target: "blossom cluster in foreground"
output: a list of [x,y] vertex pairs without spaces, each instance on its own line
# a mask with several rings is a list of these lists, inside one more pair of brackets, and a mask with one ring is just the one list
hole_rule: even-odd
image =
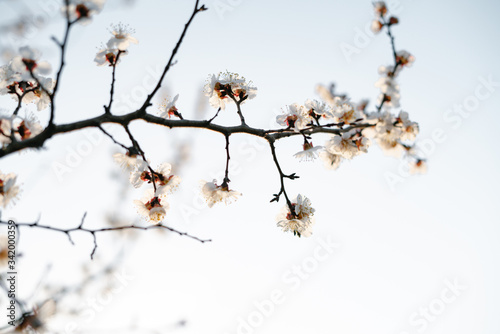
[[139,214],[151,222],[159,222],[163,220],[170,206],[166,200],[167,196],[176,190],[181,180],[179,176],[171,174],[171,165],[168,163],[163,163],[154,170],[150,167],[149,163],[143,160],[132,148],[126,153],[117,153],[113,155],[114,160],[122,167],[130,172],[129,181],[136,189],[146,184],[153,186],[146,190],[141,200],[134,201]]
[[47,109],[51,103],[51,95],[56,82],[52,78],[42,76],[50,73],[51,67],[48,62],[40,60],[41,52],[23,45],[19,50],[18,54],[12,58],[9,63],[0,67],[0,95],[9,95],[18,103],[18,107],[12,115],[8,116],[4,116],[0,115],[0,146],[3,147],[9,144],[14,140],[21,141],[34,137],[43,131],[43,128],[34,115],[27,111],[24,111],[25,116],[20,116],[18,112],[21,108],[30,105],[35,105],[37,110],[40,111]]
[[282,228],[284,232],[293,232],[293,234],[299,237],[303,236],[308,237],[312,235],[312,226],[314,223],[314,216],[315,209],[312,208],[310,200],[306,197],[299,194],[291,203],[292,211],[288,205],[284,206],[276,219],[278,220],[277,226]]
[[19,53],[7,64],[0,67],[0,95],[8,95],[17,101],[21,99],[24,104],[34,103],[39,111],[46,109],[50,104],[50,95],[55,83],[54,79],[43,77],[51,72],[51,67],[48,62],[39,60],[41,55],[39,51],[26,46],[19,48]]
[[[296,179],[295,173],[287,175],[282,172],[274,150],[274,141],[287,136],[303,136],[302,149],[293,155],[302,161],[312,161],[320,157],[328,169],[336,169],[346,160],[350,160],[367,152],[373,142],[385,153],[398,158],[404,157],[408,160],[410,173],[424,173],[427,167],[424,159],[420,157],[415,145],[419,127],[400,106],[400,87],[397,80],[400,73],[414,63],[416,57],[404,50],[396,51],[390,28],[399,22],[398,18],[389,15],[384,1],[378,1],[374,4],[375,17],[371,27],[375,34],[387,28],[393,49],[394,64],[379,67],[378,72],[380,76],[375,85],[380,91],[373,109],[368,108],[368,100],[362,100],[356,103],[343,94],[335,94],[333,85],[330,89],[320,85],[316,88],[321,100],[308,99],[303,103],[292,103],[285,106],[282,114],[276,117],[276,121],[282,128],[261,132],[246,125],[240,105],[256,97],[257,89],[252,83],[239,74],[228,71],[210,75],[204,87],[204,92],[211,106],[218,109],[216,115],[206,122],[207,126],[229,103],[234,103],[241,120],[241,126],[218,131],[226,136],[227,163],[225,176],[220,186],[216,181],[200,181],[200,191],[210,209],[217,203],[232,204],[242,194],[229,188],[229,136],[238,132],[244,132],[268,139],[281,179],[281,189],[272,201],[279,201],[281,194],[287,201],[277,218],[277,226],[300,237],[311,237],[315,211],[308,198],[300,194],[290,201],[284,185],[284,178]],[[0,116],[0,146],[4,147],[16,141],[23,141],[34,137],[43,132],[43,128],[32,114],[25,113],[24,117],[17,115],[21,107],[33,102],[39,111],[52,107],[49,129],[52,124],[53,106],[56,82],[47,76],[51,71],[49,63],[40,60],[41,53],[28,47],[22,47],[9,63],[0,67],[0,95],[9,95],[19,103],[12,116]],[[123,153],[117,153],[113,156],[116,162],[129,172],[129,181],[136,188],[147,187],[141,199],[133,201],[139,214],[152,223],[158,223],[164,220],[169,209],[168,197],[178,188],[181,181],[180,177],[172,173],[172,166],[168,163],[162,163],[154,169],[124,124],[134,146]],[[110,114],[114,88],[116,66],[123,56],[127,55],[129,46],[139,42],[132,35],[135,31],[127,25],[121,23],[111,26],[109,39],[96,54],[94,61],[99,66],[107,65],[113,67],[113,77],[110,103],[104,110]],[[63,8],[69,20],[68,27],[75,22],[86,23],[102,10],[105,0],[69,0]],[[16,183],[17,177],[14,173],[4,174],[0,173],[0,206],[6,207],[16,199],[20,190]],[[171,99],[166,99],[160,108],[159,117],[184,119],[176,105],[179,95]],[[312,136],[323,132],[329,137],[322,146],[313,144]],[[243,131],[251,129],[259,132]]]

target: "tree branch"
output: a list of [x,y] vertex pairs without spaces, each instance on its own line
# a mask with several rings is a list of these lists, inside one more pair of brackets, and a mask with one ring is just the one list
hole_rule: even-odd
[[112,79],[110,91],[110,99],[108,105],[109,106],[104,106],[105,113],[107,114],[111,114],[111,108],[113,101],[114,94],[115,80],[116,66],[119,60],[120,55],[124,52],[122,50],[118,50],[116,58],[112,66],[113,67],[112,72]]
[[280,176],[280,186],[281,184],[280,191],[276,194],[274,194],[274,198],[270,201],[272,202],[274,201],[278,202],[280,198],[281,195],[283,194],[286,200],[287,206],[289,207],[290,211],[293,215],[295,215],[295,211],[294,210],[291,202],[286,192],[284,181],[285,177],[286,178],[293,180],[300,177],[298,176],[297,176],[293,173],[289,175],[284,174],[280,166],[279,162],[277,158],[274,142],[274,140],[270,139],[268,140],[271,150],[272,156]]
[[[47,225],[42,225],[37,222],[31,223],[16,223],[16,227],[27,227],[44,229],[63,233],[68,236],[70,242],[74,245],[70,234],[74,232],[79,231],[91,234],[93,238],[94,246],[90,256],[92,260],[98,246],[97,242],[96,233],[131,229],[142,230],[147,230],[157,228],[165,229],[169,231],[177,234],[181,236],[185,236],[203,243],[213,241],[210,239],[202,239],[187,233],[188,232],[182,232],[170,227],[164,225],[160,223],[155,225],[145,226],[130,225],[124,226],[112,227],[108,227],[95,229],[91,229],[83,227],[83,223],[86,216],[86,213],[85,213],[79,226],[71,228],[60,228]],[[0,224],[8,225],[8,221],[0,220]]]

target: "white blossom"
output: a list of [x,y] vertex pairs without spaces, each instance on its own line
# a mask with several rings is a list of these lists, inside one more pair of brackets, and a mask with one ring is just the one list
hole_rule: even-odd
[[316,92],[320,97],[323,100],[330,106],[332,106],[336,104],[335,96],[333,95],[332,94],[328,88],[323,85],[319,84],[315,87]]
[[208,207],[212,208],[215,203],[224,202],[226,205],[231,203],[236,200],[237,200],[238,196],[241,196],[241,193],[237,192],[238,191],[231,190],[226,186],[222,186],[217,185],[216,180],[211,181],[213,182],[200,181],[201,191],[203,196],[207,202]]
[[113,36],[107,43],[107,47],[111,49],[116,49],[124,51],[129,47],[130,43],[138,44],[138,40],[134,37],[130,35],[136,32],[127,25],[120,23],[113,26],[111,31],[110,31]]
[[[179,176],[173,175],[170,174],[171,170],[171,165],[168,163],[162,163],[155,171],[154,178],[155,184],[157,188],[157,194],[164,194],[173,192],[179,185],[181,180]],[[153,178],[148,166],[144,164],[138,167],[137,170],[132,171],[130,175],[130,181],[133,186],[137,188],[141,186],[145,183],[153,183]]]
[[319,153],[320,158],[324,161],[324,166],[328,169],[336,170],[344,159],[341,154],[334,154],[327,150],[324,150]]
[[379,18],[383,17],[387,13],[387,9],[386,5],[384,1],[377,1],[373,3],[374,7],[375,14],[377,18]]
[[134,200],[134,204],[135,204],[139,214],[144,218],[152,222],[159,222],[163,220],[166,214],[166,212],[169,208],[169,204],[165,200],[165,196],[159,195],[155,193],[153,189],[148,189],[144,194],[141,200]]
[[408,52],[404,50],[403,50],[396,52],[396,60],[400,65],[401,66],[407,67],[411,67],[411,66],[415,60],[415,57]]
[[9,63],[9,64],[1,66],[0,69],[0,95],[4,95],[8,94],[12,92],[12,85],[15,85],[16,82],[22,81],[20,73],[16,71],[12,68],[11,63]]
[[363,136],[358,132],[352,130],[341,135],[333,135],[330,140],[326,143],[326,147],[327,151],[333,154],[340,155],[344,158],[351,159],[361,153],[366,153],[368,147],[370,143],[369,139]]
[[314,116],[316,115],[324,117],[330,117],[332,116],[332,112],[330,108],[323,102],[309,99],[305,101],[305,108],[308,112],[310,116]]
[[401,127],[401,140],[414,141],[419,132],[419,128],[418,123],[409,120],[409,116],[407,112],[401,111],[397,119],[398,122]]
[[9,118],[0,118],[0,142],[1,146],[5,146],[11,142],[11,140],[10,135],[11,137],[12,120]]
[[24,46],[19,49],[20,54],[12,59],[11,64],[12,70],[19,73],[22,81],[29,81],[34,79],[30,71],[37,77],[40,75],[46,75],[50,73],[51,67],[49,63],[45,61],[39,61],[41,54],[38,50],[33,49],[27,46]]
[[43,131],[43,128],[34,115],[31,114],[26,116],[28,117],[18,119],[18,124],[14,126],[16,130],[15,136],[18,141],[29,139],[37,135]]
[[121,167],[126,170],[132,170],[136,168],[138,169],[145,168],[146,165],[147,167],[147,163],[143,160],[141,158],[137,158],[137,154],[131,154],[130,151],[125,154],[121,153],[116,153],[112,155],[114,159],[120,166]]
[[414,160],[416,161],[412,161],[411,160],[409,168],[410,174],[425,174],[427,171],[427,164],[425,160],[419,159]]
[[204,92],[207,97],[209,97],[209,101],[212,107],[224,110],[226,103],[234,102],[230,95],[232,94],[238,101],[251,99],[256,96],[257,88],[252,86],[253,82],[247,82],[245,78],[236,73],[225,71],[227,72],[222,72],[217,75],[211,75],[204,87]]
[[337,123],[352,124],[357,120],[360,119],[364,116],[352,103],[348,102],[338,103],[339,102],[337,99],[337,104],[333,108],[335,118]]
[[56,81],[50,78],[38,77],[38,80],[41,86],[35,86],[36,88],[29,92],[25,94],[23,98],[23,102],[28,103],[33,103],[37,106],[37,110],[40,111],[44,110],[50,106],[51,101],[49,96],[46,91],[50,92],[51,94],[55,85]]
[[377,20],[373,20],[371,25],[370,27],[373,33],[374,32],[376,34],[380,32],[382,30],[383,26],[382,22],[376,19]]
[[318,156],[319,150],[320,152],[323,148],[324,147],[320,146],[313,147],[313,144],[308,142],[303,144],[303,150],[296,153],[296,154],[293,155],[301,161],[310,161],[315,160]]
[[118,58],[118,54],[119,50],[116,48],[111,48],[103,46],[102,46],[100,50],[98,51],[94,60],[98,66],[102,66],[106,65],[111,66],[119,64],[123,56],[127,55],[128,53],[129,52],[125,50],[120,52],[120,56]]
[[312,122],[313,120],[305,106],[301,105],[297,103],[293,103],[293,104],[285,106],[286,110],[285,110],[284,114],[276,116],[276,122],[280,125],[288,127],[293,129],[297,131],[305,128],[308,124]]
[[161,111],[159,114],[160,117],[167,118],[171,118],[171,116],[175,116],[180,117],[180,115],[176,106],[175,105],[178,99],[179,95],[178,93],[172,100],[166,99],[165,100],[161,106]]

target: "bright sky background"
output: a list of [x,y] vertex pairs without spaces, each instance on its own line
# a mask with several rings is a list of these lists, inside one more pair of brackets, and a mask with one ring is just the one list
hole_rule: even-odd
[[[299,239],[276,228],[275,217],[284,203],[268,203],[279,188],[279,178],[265,142],[242,135],[231,137],[232,188],[244,194],[235,204],[209,209],[200,205],[196,196],[199,180],[210,180],[223,172],[225,163],[224,136],[202,130],[166,129],[135,122],[131,128],[155,166],[165,161],[175,163],[180,144],[191,144],[190,159],[177,172],[184,178],[179,191],[171,197],[168,225],[214,242],[203,245],[187,238],[152,231],[135,234],[136,240],[121,234],[99,235],[98,259],[90,264],[88,257],[93,244],[90,236],[75,233],[73,247],[64,235],[36,230],[22,230],[19,290],[28,297],[49,261],[53,266],[45,282],[72,284],[80,278],[79,268],[84,261],[94,272],[123,248],[127,260],[117,265],[135,278],[98,313],[92,322],[76,318],[81,328],[107,328],[113,332],[133,323],[141,327],[163,329],[183,318],[188,322],[182,333],[308,333],[328,334],[499,333],[500,294],[498,193],[500,161],[495,128],[499,124],[500,88],[498,1],[388,1],[401,23],[393,28],[397,50],[407,50],[417,57],[414,65],[400,74],[401,105],[420,126],[420,140],[428,142],[428,174],[406,178],[391,188],[386,175],[398,175],[399,160],[385,156],[374,144],[368,153],[342,165],[337,171],[324,170],[322,163],[300,163],[291,155],[300,150],[301,139],[282,140],[277,144],[279,160],[286,173],[296,172],[302,178],[287,182],[287,191],[294,197],[298,192],[309,197],[317,211],[313,237]],[[335,82],[339,91],[348,93],[354,101],[369,97],[373,110],[378,66],[392,63],[389,40],[384,34],[358,39],[373,18],[371,1],[319,1],[207,0],[208,11],[197,15],[176,58],[178,62],[167,75],[162,95],[180,94],[177,106],[185,118],[208,118],[215,112],[205,100],[205,112],[196,106],[207,75],[228,69],[246,76],[259,88],[257,98],[243,105],[248,124],[257,127],[278,127],[273,121],[284,105],[316,97],[314,85]],[[117,70],[117,107],[130,111],[141,104],[141,93],[167,60],[195,2],[184,0],[123,2],[110,0],[89,26],[76,26],[72,33],[57,108],[56,122],[65,123],[99,115],[108,99],[111,70],[92,63],[98,46],[109,39],[108,26],[121,21],[133,27],[140,44],[132,45]],[[105,226],[104,215],[111,213],[129,224],[138,219],[131,200],[141,197],[143,190],[126,189],[127,174],[114,165],[111,155],[120,150],[95,130],[88,131],[97,144],[91,144],[91,151],[62,176],[55,171],[56,164],[65,164],[70,154],[88,140],[83,130],[49,140],[44,151],[15,154],[0,161],[1,172],[16,172],[24,190],[16,206],[2,212],[2,218],[12,217],[19,221],[33,221],[41,214],[41,223],[57,226],[77,226],[86,211],[88,226]],[[16,47],[28,44],[43,51],[43,58],[56,64],[59,55],[49,36],[62,36],[63,21],[53,12],[50,24],[35,32],[26,40],[9,44]],[[452,109],[470,100],[484,81],[494,81],[488,96],[462,116]],[[5,0],[0,3],[1,22],[12,20],[20,6]],[[258,305],[280,291],[283,296],[270,312],[260,311]],[[230,107],[216,121],[221,124],[237,124],[239,118]],[[27,16],[41,13],[46,0],[27,2]],[[314,256],[328,239],[339,245],[329,253]],[[359,52],[347,58],[340,46],[355,46]],[[261,325],[241,329],[242,322],[257,321],[264,312]],[[311,272],[301,278],[292,272],[295,265]],[[125,134],[111,126],[118,139],[126,141]],[[442,132],[445,140],[433,140],[434,131]],[[1,99],[3,108],[12,108],[10,99]],[[462,287],[454,295],[449,288],[450,283]],[[46,111],[36,113],[42,121],[48,119]],[[226,12],[217,11],[217,4],[227,4]],[[3,32],[2,46],[11,38]],[[427,319],[420,313],[432,309]],[[322,137],[313,142],[322,145]]]

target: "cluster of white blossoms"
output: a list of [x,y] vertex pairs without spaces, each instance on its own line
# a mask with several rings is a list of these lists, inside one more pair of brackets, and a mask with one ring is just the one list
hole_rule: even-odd
[[149,221],[157,223],[163,220],[170,205],[166,201],[167,196],[176,190],[181,180],[179,176],[171,174],[172,166],[168,163],[163,163],[154,170],[149,165],[149,163],[140,158],[135,149],[129,149],[126,154],[121,153],[117,153],[113,155],[114,160],[122,167],[130,172],[129,181],[135,188],[139,188],[144,184],[150,184],[154,188],[146,190],[141,200],[134,201],[139,214]]
[[16,185],[16,181],[17,177],[14,173],[4,174],[0,171],[0,206],[7,207],[10,202],[14,202],[18,195],[20,190],[18,185]]
[[[50,106],[51,98],[51,94],[55,84],[55,80],[42,76],[50,73],[51,68],[48,62],[40,60],[41,53],[35,50],[25,46],[19,49],[19,54],[13,57],[9,63],[0,67],[0,95],[9,95],[17,102],[21,101],[20,106],[35,105],[38,111],[42,111]],[[8,145],[14,139],[20,141],[34,137],[44,130],[38,121],[35,116],[26,112],[26,117],[20,117],[17,112],[10,116],[0,116],[0,143],[1,147]]]
[[12,139],[12,135],[17,141],[27,140],[25,139],[31,138],[37,135],[43,131],[43,128],[33,114],[29,114],[25,117],[16,116],[6,117],[0,117],[0,147],[4,147],[11,143]]
[[179,176],[174,175],[170,174],[172,166],[168,163],[163,163],[156,169],[154,173],[151,172],[146,164],[136,164],[136,169],[133,170],[130,175],[130,182],[135,188],[139,188],[145,183],[151,184],[154,181],[156,185],[156,193],[160,195],[165,195],[173,192],[178,186],[181,180]]
[[317,158],[319,153],[324,149],[323,146],[313,146],[312,142],[306,141],[303,145],[303,150],[298,152],[293,155],[301,161],[311,161]]
[[237,200],[238,196],[241,196],[241,193],[235,191],[228,188],[227,184],[217,185],[217,181],[213,180],[212,182],[206,181],[200,181],[200,185],[202,194],[206,201],[209,208],[212,208],[216,203],[223,202],[227,205]]
[[419,131],[419,127],[417,123],[408,119],[408,112],[400,111],[398,117],[387,111],[379,113],[373,113],[369,115],[368,122],[376,125],[373,127],[367,128],[362,132],[369,137],[375,139],[383,151],[388,155],[400,158],[403,153],[407,152]]
[[[419,127],[417,123],[410,120],[407,112],[400,110],[398,115],[391,114],[391,109],[400,108],[400,89],[396,79],[403,69],[412,65],[416,58],[405,50],[395,52],[395,64],[388,66],[379,66],[380,79],[374,85],[379,88],[381,92],[377,99],[378,106],[382,106],[383,112],[375,112],[367,115],[367,119],[368,123],[374,124],[374,127],[364,129],[363,133],[369,137],[374,138],[381,148],[386,154],[400,158],[404,154],[409,161],[410,167],[410,173],[425,173],[427,167],[424,159],[417,156],[414,147],[414,142],[419,132]],[[388,11],[384,1],[374,2],[375,13],[376,18],[372,25],[372,31],[377,32],[382,30],[385,25],[389,30],[392,25],[399,23],[397,18],[392,16],[387,19]]]
[[69,0],[69,4],[67,7],[65,6],[62,7],[62,12],[65,16],[67,11],[69,15],[69,19],[72,21],[78,21],[79,23],[84,25],[90,23],[94,15],[98,14],[102,9],[106,0]]
[[399,21],[396,17],[392,16],[387,19],[386,16],[388,12],[387,7],[384,1],[378,1],[374,3],[375,19],[373,20],[371,25],[371,29],[374,33],[378,33],[382,30],[384,26],[390,26],[394,24],[397,24]]
[[120,62],[120,58],[128,53],[127,49],[131,45],[129,43],[138,44],[138,40],[131,35],[136,32],[128,26],[121,23],[111,26],[110,32],[112,36],[105,45],[101,46],[100,50],[98,51],[94,60],[98,66],[108,65],[111,66],[116,66]]
[[370,140],[364,136],[362,134],[361,130],[354,129],[339,135],[333,135],[330,140],[326,142],[325,149],[326,153],[322,155],[322,159],[325,161],[326,166],[332,169],[337,169],[344,158],[349,160],[362,153],[366,153],[370,144]]
[[41,55],[38,51],[26,46],[19,48],[19,54],[14,57],[9,63],[0,67],[0,95],[9,95],[17,101],[22,97],[23,104],[34,103],[39,111],[46,109],[50,104],[50,97],[49,95],[52,91],[55,84],[55,80],[42,76],[49,74],[51,70],[50,64],[45,61],[38,61]]
[[[396,63],[394,66],[379,66],[379,73],[381,76],[375,84],[375,86],[379,88],[381,92],[377,100],[377,104],[383,104],[384,109],[388,110],[392,108],[398,108],[400,99],[399,86],[396,81],[396,78],[400,72],[405,67],[410,67],[415,60],[414,56],[403,50],[395,53]],[[385,2],[379,1],[374,3],[375,19],[372,23],[372,30],[376,33],[380,32],[383,28],[385,26],[389,27],[399,22],[397,18],[392,16],[387,18],[388,11]]]
[[351,125],[364,119],[364,115],[356,105],[345,99],[340,97],[332,97],[325,102],[308,99],[303,105],[296,103],[290,105],[286,105],[284,109],[284,113],[276,117],[276,122],[280,125],[284,126],[298,132],[305,129],[312,127],[319,124],[319,120],[323,120],[338,123],[341,125]]
[[276,219],[278,220],[277,226],[282,228],[284,232],[293,232],[293,234],[299,237],[308,237],[312,235],[312,226],[314,223],[314,216],[315,209],[312,208],[310,200],[306,197],[299,194],[296,199],[291,202],[291,209],[288,205],[284,206]]
[[[407,112],[400,110],[396,116],[390,110],[390,106],[383,111],[365,112],[366,101],[356,106],[348,102],[339,103],[339,98],[326,93],[324,87],[320,86],[321,94],[324,99],[334,104],[330,106],[333,111],[333,119],[340,125],[348,124],[353,125],[360,122],[366,125],[355,128],[338,135],[332,135],[329,141],[316,152],[311,152],[308,157],[314,159],[317,153],[324,162],[326,167],[332,169],[337,169],[343,160],[352,158],[366,152],[371,143],[371,139],[375,141],[385,154],[399,158],[405,155],[410,164],[410,173],[422,173],[426,172],[425,160],[418,157],[414,149],[414,142],[419,132],[418,123],[411,121]],[[312,145],[304,145],[304,150],[302,154],[306,154],[312,149]],[[309,120],[309,126],[313,127],[313,123]],[[331,113],[327,112],[323,116],[327,115],[326,119]],[[389,102],[385,101],[384,106]]]
[[402,111],[396,116],[386,111],[381,113],[372,113],[369,117],[369,122],[376,124],[374,127],[368,128],[363,131],[367,136],[375,138],[380,148],[388,155],[400,158],[404,155],[408,159],[410,167],[410,174],[424,174],[427,170],[427,166],[425,160],[419,157],[414,148],[413,144],[419,132],[419,127],[417,123],[410,120],[407,112]]
[[396,66],[379,66],[379,73],[381,76],[374,86],[379,88],[381,92],[377,99],[377,104],[383,104],[384,111],[393,108],[398,108],[399,106],[400,95],[399,86],[396,81],[396,78],[404,67],[410,67],[416,58],[406,51],[403,50],[396,53]]
[[227,72],[222,72],[217,75],[211,75],[208,79],[204,87],[204,94],[209,97],[210,104],[215,108],[225,109],[226,103],[234,102],[233,98],[239,103],[243,103],[245,100],[252,99],[256,96],[257,88],[252,86],[253,82],[247,82],[245,78],[236,73]]

